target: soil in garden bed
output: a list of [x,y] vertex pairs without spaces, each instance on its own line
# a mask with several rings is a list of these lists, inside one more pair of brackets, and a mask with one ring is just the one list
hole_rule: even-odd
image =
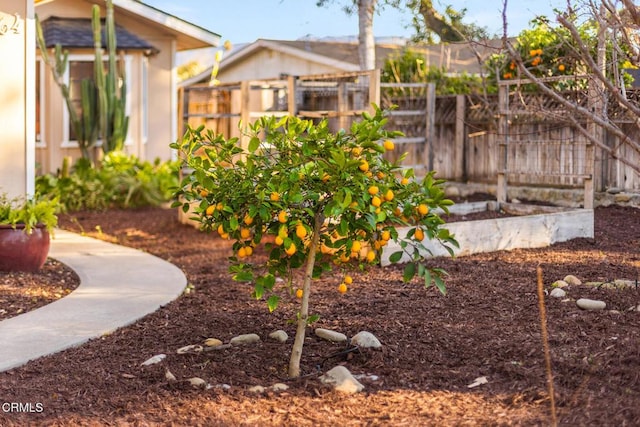
[[[41,403],[43,412],[25,413],[0,412],[0,425],[50,424],[54,425],[297,425],[550,425],[550,413],[536,287],[536,266],[542,266],[547,291],[552,282],[572,273],[584,282],[637,278],[640,270],[640,209],[613,207],[595,209],[595,239],[578,239],[545,248],[496,252],[428,262],[448,270],[446,297],[416,282],[402,283],[402,267],[376,268],[353,274],[354,282],[345,296],[336,292],[343,273],[337,271],[314,284],[310,307],[321,319],[309,329],[302,359],[303,378],[291,380],[286,377],[297,299],[285,298],[276,312],[270,315],[264,302],[252,300],[250,286],[233,282],[227,271],[228,242],[178,223],[176,211],[153,209],[67,215],[60,218],[61,227],[147,251],[174,263],[186,273],[191,291],[141,321],[81,346],[0,374],[0,394],[5,402]],[[549,341],[560,425],[633,426],[640,417],[640,333],[640,313],[635,309],[640,303],[640,291],[633,288],[615,290],[583,286],[571,286],[565,299],[546,298]],[[344,353],[345,345],[322,341],[312,334],[313,327],[331,328],[349,336],[366,329],[382,340],[383,349]],[[362,393],[346,396],[323,387],[317,379],[321,373],[340,363],[359,375],[366,388]],[[196,354],[175,354],[178,348],[214,337],[226,342],[235,335],[255,332],[262,337],[261,343]],[[585,312],[575,306],[576,298],[598,299],[608,303],[605,311]],[[282,328],[291,336],[285,345],[268,340],[268,333]],[[168,356],[161,364],[144,368],[140,363],[161,352]],[[199,376],[213,387],[195,390],[184,380]],[[279,382],[291,387],[282,393],[267,387]],[[263,394],[249,391],[258,384],[268,388]],[[486,377],[487,383],[469,388],[478,377]],[[165,378],[166,369],[178,378],[175,382]]]

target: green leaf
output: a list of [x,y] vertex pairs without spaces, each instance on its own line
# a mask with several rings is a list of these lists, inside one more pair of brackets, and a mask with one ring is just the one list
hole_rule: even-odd
[[272,295],[268,298],[267,303],[267,304],[269,311],[269,312],[273,312],[276,309],[280,298],[276,295]]
[[403,280],[404,282],[408,282],[412,280],[415,275],[415,272],[416,268],[415,263],[410,263],[405,266],[403,274]]
[[242,282],[252,282],[254,279],[253,273],[250,271],[241,271],[239,272],[233,276],[233,280],[235,281]]
[[230,219],[230,227],[233,231],[237,230],[239,226],[239,222],[237,217],[233,216]]
[[403,253],[402,251],[397,251],[390,255],[389,260],[391,263],[395,263],[399,262],[402,257]]
[[446,287],[444,282],[440,277],[436,276],[434,279],[435,284],[439,291],[444,295],[446,295]]
[[259,148],[260,144],[260,140],[256,137],[255,136],[251,138],[248,147],[248,151],[251,153],[253,153]]
[[320,319],[319,315],[315,314],[311,315],[309,315],[307,319],[307,325],[314,323]]
[[264,289],[262,285],[258,283],[256,283],[254,287],[254,297],[259,300],[260,299],[263,297],[264,293]]

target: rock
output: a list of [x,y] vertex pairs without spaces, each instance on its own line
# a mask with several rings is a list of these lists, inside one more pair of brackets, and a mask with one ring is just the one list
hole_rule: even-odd
[[372,333],[365,331],[361,331],[351,338],[350,343],[361,348],[380,348],[383,346],[378,339]]
[[288,339],[288,335],[285,331],[281,330],[277,330],[269,334],[269,338],[281,342],[286,342]]
[[624,280],[618,279],[613,282],[615,286],[617,289],[634,288],[636,287],[635,281],[629,280]]
[[550,296],[556,298],[563,298],[566,296],[566,292],[562,289],[560,288],[556,288],[551,291]]
[[281,383],[277,383],[273,385],[272,385],[271,389],[276,392],[283,391],[285,391],[289,389],[289,387],[287,384]]
[[551,284],[552,288],[563,288],[569,286],[569,284],[564,280],[558,280],[554,282]]
[[344,334],[330,330],[322,328],[316,328],[315,331],[316,336],[329,341],[336,342],[343,342],[347,341],[347,337]]
[[320,380],[323,384],[332,386],[334,390],[346,393],[355,393],[363,390],[364,386],[354,378],[348,369],[343,366],[336,366],[320,377]]
[[216,347],[221,345],[224,343],[220,340],[215,338],[209,338],[204,341],[204,345],[207,347]]
[[176,381],[177,379],[174,374],[167,369],[165,371],[165,379],[166,379],[171,382]]
[[264,387],[260,385],[257,385],[250,388],[249,387],[249,392],[256,393],[260,394],[265,392],[265,388]]
[[515,204],[519,204],[523,203],[518,199],[516,198],[512,198],[511,201],[511,203]]
[[229,343],[233,345],[238,345],[254,343],[259,342],[261,341],[260,337],[256,334],[244,334],[232,338]]
[[569,285],[576,286],[578,286],[582,284],[581,280],[576,277],[577,276],[572,275],[568,275],[562,280],[565,282]]
[[186,380],[195,388],[206,388],[207,384],[207,382],[201,378],[197,377],[193,377]]
[[576,300],[577,306],[582,309],[589,311],[604,310],[606,307],[606,303],[602,301],[583,298]]
[[617,194],[623,191],[622,190],[622,189],[618,187],[611,187],[606,190],[608,194]]
[[141,364],[143,366],[148,366],[159,363],[165,359],[166,358],[166,354],[158,354],[148,359]]
[[460,190],[458,187],[454,186],[449,186],[445,188],[445,196],[448,198],[453,198],[460,197]]
[[614,199],[615,203],[625,203],[630,201],[631,197],[631,195],[626,193],[615,194]]
[[195,345],[190,345],[184,346],[180,348],[176,351],[177,354],[198,353],[202,352],[203,351],[203,347],[201,345],[197,345],[193,344]]

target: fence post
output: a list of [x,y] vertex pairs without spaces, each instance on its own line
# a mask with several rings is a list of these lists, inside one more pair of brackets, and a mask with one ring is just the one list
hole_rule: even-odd
[[453,166],[454,164],[453,178],[457,180],[465,180],[466,171],[464,169],[464,157],[465,131],[466,99],[465,95],[456,95],[456,108],[454,153]]
[[509,84],[501,84],[499,87],[499,103],[498,107],[499,115],[499,124],[498,129],[499,135],[497,139],[497,185],[496,194],[498,203],[505,203],[507,199],[507,158],[509,138],[509,126],[508,122],[509,106]]
[[246,130],[248,129],[250,118],[250,82],[246,80],[242,80],[240,85],[241,111],[240,120],[241,118],[240,135],[240,143],[242,148],[245,149],[248,147],[248,143],[246,134]]
[[297,91],[296,82],[296,77],[291,75],[287,76],[287,97],[288,115],[292,117],[297,116],[296,89]]
[[349,109],[348,104],[347,83],[343,81],[338,83],[337,113],[338,115],[338,129],[347,129],[347,118],[344,113]]
[[374,114],[372,103],[380,106],[380,78],[381,74],[380,69],[374,69],[369,72],[369,102],[368,109],[371,114]]
[[425,134],[427,145],[427,170],[431,172],[434,168],[434,148],[433,150],[435,135],[435,120],[436,104],[435,83],[428,83],[427,87],[426,116],[426,136]]
[[184,134],[186,130],[185,121],[185,105],[188,110],[188,106],[185,102],[188,95],[188,90],[181,86],[178,90],[178,103],[177,122],[178,138],[181,138]]

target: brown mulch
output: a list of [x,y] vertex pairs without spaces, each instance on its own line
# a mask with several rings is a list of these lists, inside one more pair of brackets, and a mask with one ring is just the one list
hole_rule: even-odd
[[[311,308],[321,319],[312,326],[334,329],[351,336],[364,329],[373,333],[384,343],[381,351],[342,352],[346,346],[318,340],[309,328],[302,359],[303,378],[289,381],[286,375],[297,300],[293,297],[284,300],[276,312],[270,315],[264,302],[252,300],[250,286],[232,282],[227,271],[228,243],[177,222],[175,211],[157,209],[64,215],[59,222],[65,228],[145,250],[177,265],[186,273],[191,290],[172,303],[132,325],[78,347],[0,374],[0,425],[309,425],[434,425],[551,425],[551,418],[536,288],[536,266],[543,267],[545,287],[571,273],[585,281],[636,280],[640,271],[640,209],[614,206],[596,209],[596,239],[577,239],[547,248],[508,251],[429,261],[448,270],[446,297],[417,283],[403,284],[401,267],[376,268],[354,274],[354,283],[343,296],[335,290],[342,277],[340,271],[314,283]],[[583,312],[571,301],[546,298],[546,307],[557,413],[560,425],[634,426],[640,418],[640,313],[629,309],[640,304],[640,289],[615,290],[582,286],[570,287],[569,297],[605,300],[607,311]],[[342,363],[354,374],[363,374],[364,393],[345,395],[324,388],[318,380],[319,374]],[[176,354],[177,348],[213,337],[224,341],[243,333],[256,333],[264,339],[261,343],[196,354]],[[256,385],[268,387],[281,381],[291,387],[283,392],[252,393],[249,388]],[[266,336],[276,329],[285,329],[291,337],[286,344],[271,342]],[[168,355],[163,363],[145,368],[139,364],[160,352]],[[186,380],[197,376],[214,386],[209,389],[193,389]],[[11,412],[5,403],[23,403],[22,412]],[[477,378],[485,376],[487,383],[474,388],[467,387]],[[165,379],[166,368],[179,379],[175,382]]]
[[64,264],[49,258],[38,272],[31,273],[21,272],[0,272],[0,321],[26,312],[48,304],[67,295],[78,287],[80,282],[76,273]]

